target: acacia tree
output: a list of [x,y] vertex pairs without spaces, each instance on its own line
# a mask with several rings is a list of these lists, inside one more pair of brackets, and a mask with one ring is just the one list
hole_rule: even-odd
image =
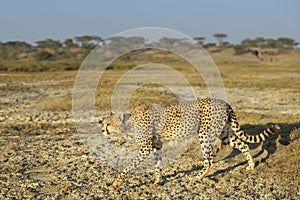
[[43,40],[35,42],[37,45],[37,47],[42,48],[53,48],[53,49],[61,47],[63,45],[59,42],[61,41],[50,39],[45,39],[47,40]]
[[185,44],[187,41],[186,42],[185,38],[174,38],[164,37],[159,39],[159,43],[163,46],[170,47],[174,47],[176,46]]
[[64,43],[63,43],[66,48],[78,47],[78,45],[74,43],[73,39],[69,38],[65,39]]
[[281,38],[278,38],[276,42],[277,42],[278,47],[288,49],[292,49],[299,44],[297,43],[296,43],[294,39],[283,37],[279,37]]
[[253,47],[264,48],[278,48],[287,49],[291,49],[295,48],[298,44],[294,39],[283,37],[278,38],[277,40],[269,38],[266,39],[262,37],[258,37],[254,39],[245,39],[241,42],[241,46],[245,48]]
[[79,36],[75,37],[75,41],[80,44],[78,45],[84,48],[88,48],[87,49],[95,47],[95,45],[104,40],[100,37],[92,35],[93,36],[85,35],[83,36]]
[[223,46],[224,42],[223,39],[226,38],[227,38],[227,34],[221,33],[217,33],[213,35],[215,36],[213,37],[217,38],[219,45],[219,46]]
[[205,37],[194,37],[193,39],[197,41],[199,45],[200,44],[202,47],[204,44]]
[[92,38],[91,42],[93,42],[97,44],[104,41],[101,37],[93,35]]
[[127,39],[125,40],[126,42],[127,43],[136,47],[140,47],[144,45],[146,41],[146,39],[142,37],[136,36],[132,37],[125,38]]

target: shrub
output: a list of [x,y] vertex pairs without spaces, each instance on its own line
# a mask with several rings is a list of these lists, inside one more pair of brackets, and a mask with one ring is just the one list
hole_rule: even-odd
[[41,61],[44,60],[48,60],[52,58],[54,56],[52,54],[46,51],[41,51],[35,54],[36,59]]

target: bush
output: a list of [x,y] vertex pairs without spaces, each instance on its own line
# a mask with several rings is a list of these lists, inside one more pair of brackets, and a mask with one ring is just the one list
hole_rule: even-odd
[[244,46],[240,45],[236,45],[233,47],[235,51],[235,55],[241,55],[247,52],[246,51],[246,50]]
[[54,56],[52,54],[46,51],[41,51],[35,54],[35,58],[40,61],[44,60],[48,60],[52,58]]

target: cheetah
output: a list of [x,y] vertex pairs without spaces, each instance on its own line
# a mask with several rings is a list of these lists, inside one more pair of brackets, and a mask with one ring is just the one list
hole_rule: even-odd
[[247,144],[244,142],[251,143],[258,143],[264,140],[276,131],[280,129],[278,125],[272,125],[261,133],[257,135],[251,135],[244,132],[239,125],[235,114],[232,108],[226,101],[211,98],[201,99],[192,101],[179,103],[165,107],[157,105],[137,107],[130,113],[112,115],[104,119],[101,123],[101,127],[103,134],[108,135],[114,132],[118,133],[130,130],[134,131],[135,138],[139,146],[140,150],[138,155],[123,171],[113,183],[114,188],[120,186],[127,173],[132,171],[142,162],[146,159],[150,153],[155,153],[155,170],[154,174],[155,178],[155,184],[160,184],[162,180],[161,168],[158,167],[161,160],[161,149],[163,144],[171,140],[184,141],[184,139],[195,135],[199,136],[200,147],[203,155],[204,160],[203,167],[195,178],[200,180],[207,174],[213,163],[213,152],[216,150],[214,146],[217,140],[222,141],[222,144],[228,144],[242,152],[245,156],[248,163],[247,170],[254,170],[254,163]]

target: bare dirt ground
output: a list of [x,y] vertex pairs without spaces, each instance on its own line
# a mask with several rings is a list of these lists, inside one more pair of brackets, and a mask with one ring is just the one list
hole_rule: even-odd
[[[208,176],[201,181],[190,181],[185,177],[194,177],[202,167],[197,140],[192,144],[188,151],[170,166],[163,169],[164,183],[160,186],[152,185],[153,179],[151,173],[139,174],[130,174],[120,188],[114,189],[111,184],[119,172],[110,168],[94,158],[84,145],[76,130],[70,106],[71,97],[74,79],[74,72],[53,73],[52,72],[28,74],[10,73],[0,74],[0,190],[0,199],[227,199],[300,199],[300,158],[299,154],[300,146],[300,91],[283,88],[269,88],[249,87],[242,89],[234,86],[226,89],[228,100],[236,111],[243,129],[250,133],[258,133],[267,127],[270,122],[279,124],[281,130],[261,144],[249,145],[256,164],[255,171],[246,171],[246,158],[237,151],[225,146],[216,156],[215,163]],[[106,115],[100,110],[98,115]]]

